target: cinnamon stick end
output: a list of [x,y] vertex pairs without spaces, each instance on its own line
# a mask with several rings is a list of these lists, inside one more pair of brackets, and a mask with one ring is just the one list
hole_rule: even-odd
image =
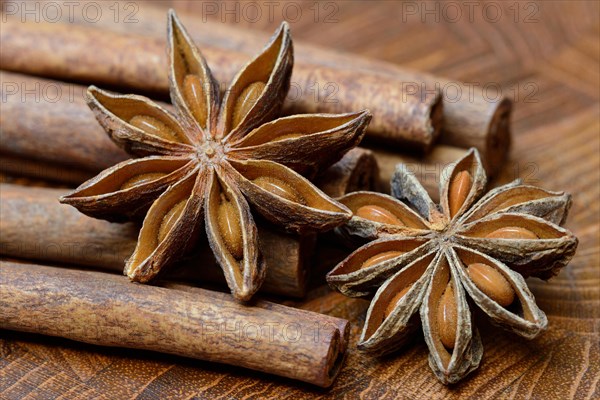
[[437,142],[441,132],[443,123],[443,104],[441,96],[437,96],[436,100],[433,102],[429,111],[429,117],[431,125],[432,132],[431,139],[427,144],[424,150],[426,154],[430,151]]
[[490,177],[495,175],[504,163],[508,155],[511,144],[510,120],[512,109],[512,101],[505,97],[497,106],[493,113],[488,129],[488,133],[485,145],[485,154],[483,158],[484,166],[487,172]]

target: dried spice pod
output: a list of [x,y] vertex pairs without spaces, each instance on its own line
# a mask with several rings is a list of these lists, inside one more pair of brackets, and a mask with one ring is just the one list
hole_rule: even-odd
[[464,246],[478,250],[504,261],[509,266],[526,277],[531,275],[547,279],[557,274],[560,269],[566,266],[575,253],[577,245],[577,239],[571,232],[545,219],[526,214],[503,212],[485,217],[470,224],[464,225],[456,230],[456,241]]
[[[392,197],[366,192],[349,195],[346,204],[356,213],[351,221],[337,230],[347,237],[377,239],[362,246],[334,268],[327,276],[328,284],[350,297],[369,295],[377,290],[371,302],[358,347],[376,353],[386,353],[404,345],[420,322],[430,352],[429,363],[439,380],[446,384],[457,382],[479,365],[483,352],[481,341],[472,320],[468,297],[496,324],[530,340],[547,327],[547,320],[527,287],[524,277],[531,276],[548,279],[571,261],[579,242],[572,233],[558,225],[565,221],[571,202],[569,194],[552,192],[514,182],[483,195],[486,178],[477,150],[472,149],[466,156],[451,165],[444,173],[440,189],[440,206],[435,205],[413,174],[400,164],[392,181]],[[390,215],[406,219],[406,215],[420,215],[424,229],[396,229],[397,223]],[[387,217],[369,219],[356,215],[357,207],[365,204],[375,204],[380,207],[379,214]],[[363,268],[359,268],[366,260],[379,260]]]
[[[477,305],[489,316],[492,321],[502,327],[526,338],[534,338],[547,324],[547,319],[545,315],[536,305],[533,296],[529,290],[523,277],[509,268],[504,264],[485,254],[462,246],[455,246],[450,255],[451,262],[456,268],[455,272],[460,276],[465,290]],[[506,285],[509,287],[502,290],[509,290],[508,300],[502,303],[497,300],[503,296],[491,296],[494,287]],[[485,278],[484,283],[479,279],[473,279],[473,275],[469,270],[476,265],[484,265],[488,267],[481,273]]]
[[405,232],[410,235],[416,236],[427,233],[429,229],[429,223],[420,216],[409,207],[403,203],[388,195],[380,193],[364,191],[360,191],[346,194],[338,200],[353,212],[354,217],[340,228],[342,233],[351,232],[351,235],[360,237],[366,239],[372,239],[384,234],[397,234]]
[[[174,13],[170,10],[168,20],[168,44],[170,92],[175,109],[174,113],[141,96],[112,94],[92,87],[88,90],[88,104],[112,140],[133,156],[142,159],[126,161],[92,179],[60,200],[93,217],[117,220],[134,217],[148,208],[136,248],[125,269],[128,276],[135,281],[146,282],[154,278],[162,268],[180,258],[199,235],[203,218],[210,246],[223,269],[233,295],[240,300],[249,300],[265,278],[265,266],[258,249],[257,233],[250,206],[272,222],[296,233],[315,232],[330,229],[348,220],[352,214],[344,205],[332,200],[297,172],[313,173],[337,161],[361,140],[370,118],[369,112],[339,115],[307,115],[272,121],[278,114],[289,87],[293,60],[292,44],[287,23],[282,25],[262,52],[238,72],[221,101],[218,85],[205,61]],[[281,130],[298,136],[282,138]],[[139,172],[132,185],[133,170]]]
[[[366,320],[359,341],[358,348],[377,354],[385,354],[402,347],[419,327],[418,315],[422,297],[429,284],[431,273],[427,268],[432,261],[439,258],[435,253],[431,252],[416,259],[397,272],[381,286],[375,295],[367,312]],[[404,292],[403,296],[397,295]]]
[[139,219],[144,217],[154,200],[171,185],[190,175],[194,170],[194,165],[187,159],[180,157],[158,157],[155,156],[125,161],[103,171],[79,186],[77,194],[77,208],[82,212],[95,217],[117,222],[132,219]]
[[328,282],[333,285],[342,293],[351,297],[360,297],[372,295],[383,282],[406,264],[406,260],[417,257],[431,251],[431,247],[426,239],[414,238],[383,238],[371,242],[354,252],[328,273]]
[[515,181],[492,190],[484,196],[466,213],[460,218],[465,223],[469,223],[498,212],[510,212],[535,216],[542,218],[555,224],[561,225],[565,222],[571,205],[571,196],[562,192],[555,192],[528,185],[524,185],[520,179],[515,180]]

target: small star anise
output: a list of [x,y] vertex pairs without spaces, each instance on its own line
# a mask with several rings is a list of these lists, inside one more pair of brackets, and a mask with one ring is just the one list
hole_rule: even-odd
[[439,380],[446,384],[456,382],[478,366],[483,353],[480,337],[472,321],[470,306],[474,303],[497,324],[526,338],[533,338],[548,325],[546,316],[538,307],[523,277],[536,276],[546,280],[554,275],[571,260],[579,241],[572,233],[558,226],[564,222],[571,204],[570,194],[552,192],[515,182],[492,190],[480,199],[486,184],[486,178],[477,150],[471,150],[466,156],[451,166],[441,178],[441,206],[436,206],[412,173],[403,165],[398,165],[392,181],[393,197],[378,193],[362,192],[351,193],[339,200],[354,212],[354,216],[345,226],[338,228],[345,236],[373,240],[355,251],[328,274],[329,284],[346,295],[355,297],[374,296],[370,304],[358,348],[380,354],[389,352],[401,347],[419,326],[419,313],[425,340],[430,352],[429,363]]
[[207,237],[217,260],[222,267],[233,296],[246,301],[256,292],[265,277],[265,265],[260,254],[256,226],[251,213],[256,211],[266,219],[296,233],[330,229],[348,220],[352,215],[345,206],[329,198],[300,174],[311,175],[338,160],[361,140],[371,115],[367,112],[338,115],[317,114],[292,116],[275,120],[289,88],[293,61],[292,43],[287,24],[283,23],[264,50],[236,75],[221,101],[219,87],[205,61],[174,13],[170,10],[168,21],[168,44],[170,92],[175,114],[142,96],[112,94],[90,86],[88,92],[88,104],[113,141],[137,159],[128,160],[104,171],[61,199],[89,216],[115,221],[145,217],[134,254],[126,263],[125,272],[134,281],[146,282],[156,276],[163,267],[179,259],[195,242],[204,222]]

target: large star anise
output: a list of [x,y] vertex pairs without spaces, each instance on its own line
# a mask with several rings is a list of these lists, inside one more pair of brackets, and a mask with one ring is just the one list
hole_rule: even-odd
[[571,200],[568,194],[552,192],[515,182],[495,189],[479,199],[486,185],[486,177],[476,150],[471,150],[466,156],[451,166],[442,177],[439,207],[435,205],[412,173],[404,165],[399,165],[392,180],[393,197],[373,192],[355,192],[340,199],[356,215],[341,229],[345,235],[374,240],[359,248],[330,272],[327,278],[330,285],[348,296],[373,296],[358,347],[376,353],[387,353],[403,345],[419,326],[419,313],[425,339],[430,352],[429,363],[438,378],[445,383],[455,383],[478,366],[483,353],[481,341],[477,329],[473,327],[470,306],[474,303],[496,323],[526,338],[533,338],[548,325],[546,316],[537,306],[523,276],[535,276],[546,279],[557,273],[574,255],[578,242],[572,233],[558,226],[566,219]]
[[277,116],[289,88],[293,59],[292,43],[287,24],[283,23],[263,52],[250,62],[236,75],[221,101],[219,87],[205,61],[174,13],[170,10],[168,21],[168,43],[170,94],[175,109],[173,113],[144,97],[132,95],[115,95],[90,86],[87,98],[88,104],[113,141],[137,159],[128,160],[104,171],[61,199],[87,215],[114,221],[145,217],[135,251],[126,264],[125,272],[134,281],[146,282],[156,276],[163,267],[177,260],[196,240],[204,222],[208,240],[217,260],[223,268],[228,285],[236,298],[247,301],[258,288],[265,277],[265,267],[259,249],[256,226],[251,212],[256,211],[268,220],[296,233],[330,229],[348,220],[352,214],[346,207],[329,198],[300,174],[310,175],[338,160],[361,140],[371,115],[367,112],[339,115],[318,114],[291,116],[271,121]]

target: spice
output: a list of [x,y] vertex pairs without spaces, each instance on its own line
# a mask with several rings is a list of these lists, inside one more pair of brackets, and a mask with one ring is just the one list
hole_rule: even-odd
[[249,305],[240,304],[228,295],[192,287],[158,282],[163,287],[130,284],[125,277],[106,273],[0,261],[0,324],[6,329],[56,336],[91,344],[149,350],[237,366],[295,379],[324,387],[330,386],[341,368],[347,346],[349,328],[346,320],[263,301],[257,301]]
[[[400,347],[416,328],[415,317],[419,313],[424,334],[430,353],[430,364],[439,380],[446,384],[456,382],[478,366],[484,351],[477,331],[473,326],[467,296],[496,323],[525,338],[533,338],[548,325],[546,317],[538,307],[523,277],[534,276],[544,279],[550,278],[569,262],[577,249],[578,240],[571,232],[558,226],[564,222],[571,204],[571,195],[549,191],[515,182],[495,189],[482,196],[487,181],[477,150],[472,150],[452,165],[443,176],[440,194],[441,204],[436,206],[415,177],[405,166],[399,165],[392,181],[393,197],[373,192],[350,193],[339,200],[356,213],[351,221],[339,229],[345,236],[373,240],[354,252],[327,275],[328,284],[349,296],[373,296],[358,346],[362,349],[377,353],[386,353]],[[369,205],[383,208],[404,222],[399,224],[391,219],[372,218],[369,214],[358,215],[356,210]]]
[[[310,175],[337,161],[361,140],[370,118],[368,112],[339,115],[302,115],[283,118],[270,122],[277,114],[289,87],[293,58],[289,30],[285,22],[261,54],[245,66],[235,78],[221,102],[217,83],[205,62],[174,14],[169,12],[168,46],[172,100],[177,110],[177,116],[141,96],[119,96],[91,87],[88,92],[88,103],[113,140],[131,154],[142,158],[126,161],[104,171],[61,200],[88,215],[115,221],[139,217],[147,211],[135,251],[126,263],[126,273],[133,281],[146,282],[154,278],[165,265],[171,264],[194,244],[204,217],[207,237],[234,297],[247,301],[260,286],[265,276],[265,264],[258,248],[258,237],[250,206],[269,221],[299,234],[330,229],[350,219],[350,212],[346,207],[332,200],[291,168]],[[159,178],[130,187],[125,184],[133,177],[149,173],[162,173]],[[278,141],[280,136],[291,133],[302,135]],[[185,80],[189,75],[197,76],[203,85],[195,85],[196,78]],[[198,101],[200,91],[205,100]]]

